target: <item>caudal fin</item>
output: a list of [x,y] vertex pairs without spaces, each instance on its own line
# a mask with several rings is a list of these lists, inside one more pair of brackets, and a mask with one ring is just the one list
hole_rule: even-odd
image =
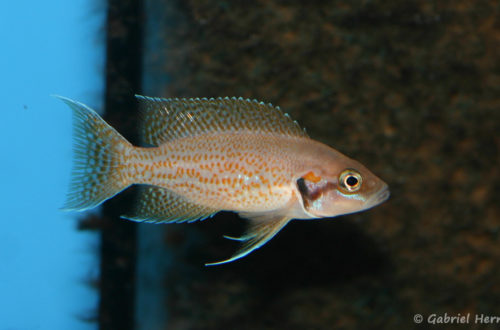
[[61,96],[55,96],[67,104],[73,111],[74,131],[73,135],[74,149],[74,160],[71,183],[66,202],[62,208],[64,210],[72,210],[81,211],[95,207],[118,193],[131,184],[128,180],[123,170],[126,160],[127,149],[132,148],[131,144],[114,129],[105,122],[95,111],[83,104]]

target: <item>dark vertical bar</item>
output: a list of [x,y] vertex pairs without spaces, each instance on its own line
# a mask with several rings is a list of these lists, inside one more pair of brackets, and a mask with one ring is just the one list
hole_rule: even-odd
[[[108,123],[115,127],[129,139],[134,142],[137,113],[133,94],[141,91],[141,83],[142,21],[142,1],[136,0],[108,0],[106,36],[107,57],[106,64],[106,92],[105,99],[106,113],[105,118]],[[101,235],[100,294],[99,313],[99,329],[134,329],[135,276],[136,252],[136,225],[119,217],[127,211],[126,205],[131,199],[126,193],[124,197],[114,198],[104,204],[103,209],[103,225]]]

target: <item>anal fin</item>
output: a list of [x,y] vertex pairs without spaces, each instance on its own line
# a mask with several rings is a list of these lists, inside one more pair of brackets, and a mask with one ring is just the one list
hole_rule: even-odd
[[250,226],[242,237],[236,237],[224,236],[225,238],[242,242],[243,243],[239,250],[230,258],[222,261],[204,264],[208,266],[218,265],[231,262],[241,258],[247,255],[253,251],[261,247],[276,235],[291,219],[290,217],[274,213],[240,213],[240,216],[250,219]]
[[220,210],[196,204],[177,194],[167,189],[157,186],[149,186],[145,185],[139,193],[139,197],[132,215],[124,215],[122,218],[140,222],[163,223],[173,223],[192,222],[205,219],[212,216]]

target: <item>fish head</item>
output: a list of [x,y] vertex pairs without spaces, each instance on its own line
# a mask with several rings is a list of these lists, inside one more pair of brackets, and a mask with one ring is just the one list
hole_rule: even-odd
[[311,218],[317,218],[330,217],[362,211],[373,207],[387,200],[390,194],[387,184],[358,162],[341,154],[336,156],[333,161],[326,161],[319,165],[313,166],[299,177],[296,182],[298,191],[302,198],[303,211]]

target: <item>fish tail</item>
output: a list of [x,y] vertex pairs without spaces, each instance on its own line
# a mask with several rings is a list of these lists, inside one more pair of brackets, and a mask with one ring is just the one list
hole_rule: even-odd
[[102,119],[94,110],[83,104],[61,96],[55,96],[67,104],[73,111],[74,131],[73,135],[74,149],[74,160],[71,183],[66,202],[63,206],[62,210],[70,210],[81,211],[95,207],[128,187],[131,183],[126,174],[125,168],[127,155],[133,147],[128,141]]

